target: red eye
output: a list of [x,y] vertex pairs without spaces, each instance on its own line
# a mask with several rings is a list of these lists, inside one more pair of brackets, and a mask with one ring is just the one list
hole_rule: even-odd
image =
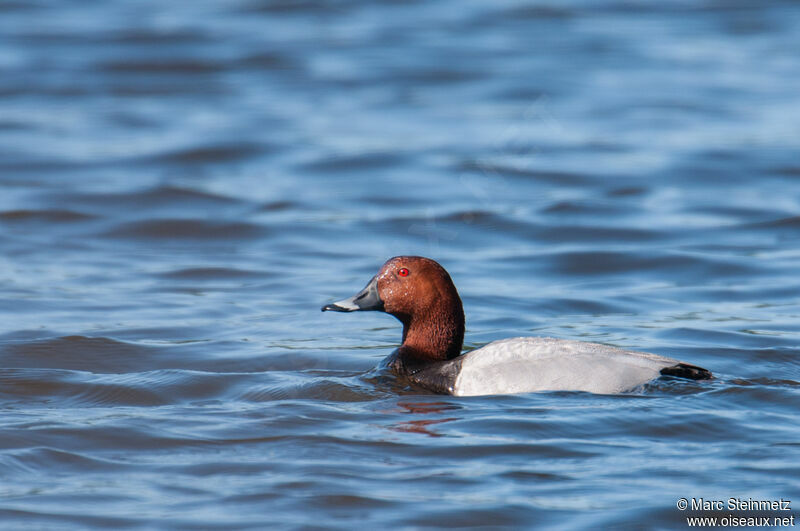
[[402,268],[398,270],[398,274],[399,276],[404,277],[408,276],[409,272],[409,270],[405,268]]

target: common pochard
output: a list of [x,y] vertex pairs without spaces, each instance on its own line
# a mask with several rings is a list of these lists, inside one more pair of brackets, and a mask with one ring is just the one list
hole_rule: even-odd
[[398,256],[388,260],[362,290],[352,297],[323,306],[322,310],[345,312],[373,310],[385,312],[399,319],[403,325],[402,344],[386,359],[389,368],[412,383],[437,393],[465,396],[520,393],[538,391],[585,391],[604,394],[613,394],[634,389],[662,375],[674,376],[696,380],[709,379],[713,376],[708,370],[654,354],[621,349],[600,344],[573,340],[533,337],[521,337],[498,340],[465,354],[461,354],[465,325],[465,318],[460,297],[447,271],[433,259],[415,256]]

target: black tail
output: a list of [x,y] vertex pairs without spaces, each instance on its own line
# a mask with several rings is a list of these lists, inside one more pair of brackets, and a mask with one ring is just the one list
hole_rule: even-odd
[[659,372],[663,375],[675,376],[678,377],[695,380],[713,379],[713,376],[711,372],[703,368],[683,363],[679,363],[676,365],[664,368]]

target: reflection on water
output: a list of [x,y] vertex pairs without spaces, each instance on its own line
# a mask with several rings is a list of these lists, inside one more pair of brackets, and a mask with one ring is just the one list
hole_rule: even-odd
[[[429,418],[421,420],[411,420],[400,423],[391,427],[392,430],[407,433],[414,433],[436,437],[444,436],[431,427],[439,424],[459,420],[458,416],[447,418]],[[462,409],[460,406],[443,402],[410,402],[402,401],[397,404],[400,412],[426,416]]]
[[[0,3],[0,468],[0,522],[8,529],[353,527],[354,521],[384,528],[449,526],[635,528],[648,521],[681,528],[687,523],[674,504],[680,497],[799,499],[800,329],[800,236],[800,74],[800,10],[795,2],[494,2],[234,1],[86,3],[19,0]],[[334,322],[318,312],[321,304],[358,288],[388,257],[400,254],[428,254],[445,265],[459,287],[467,316],[466,350],[509,336],[538,335],[595,341],[690,360],[715,372],[713,382],[659,380],[622,396],[559,393],[463,398],[425,395],[377,367],[399,342],[400,326],[392,317],[369,313]]]

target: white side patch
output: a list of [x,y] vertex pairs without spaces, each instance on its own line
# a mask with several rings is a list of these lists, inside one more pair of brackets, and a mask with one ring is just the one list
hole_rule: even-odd
[[614,394],[635,388],[659,376],[662,368],[677,364],[675,360],[648,353],[624,350],[599,344],[547,338],[522,337],[496,341],[466,355],[454,386],[454,394],[458,396],[471,396],[495,394],[509,394],[540,391],[584,391],[601,394]]

